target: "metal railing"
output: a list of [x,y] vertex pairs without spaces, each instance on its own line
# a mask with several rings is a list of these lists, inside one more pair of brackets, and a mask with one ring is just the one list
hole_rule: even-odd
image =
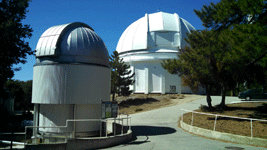
[[[57,126],[53,127],[49,126],[26,126],[25,129],[25,138],[24,145],[26,145],[27,141],[27,130],[30,128],[34,129],[35,128],[56,128],[61,129],[59,128],[64,128],[66,129],[65,134],[60,134],[63,135],[64,135],[65,142],[66,142],[68,138],[75,138],[75,128],[74,131],[67,131],[68,126],[69,128],[69,123],[72,122],[100,122],[100,133],[99,138],[101,138],[103,133],[102,122],[105,122],[105,137],[108,137],[108,122],[110,122],[114,124],[113,128],[113,132],[114,132],[113,136],[127,134],[127,133],[128,132],[124,133],[125,126],[124,128],[124,120],[126,120],[126,125],[127,131],[130,130],[131,130],[131,115],[126,114],[123,116],[121,116],[122,114],[115,118],[97,119],[70,119],[66,120],[66,126]],[[117,126],[116,122],[117,123],[121,125],[121,130],[120,134],[117,134],[116,131]],[[96,138],[95,136],[93,137],[86,137],[89,138]],[[37,138],[36,136],[35,138]],[[61,137],[62,139],[62,136]],[[50,144],[50,141],[49,142]]]
[[[191,112],[192,114],[191,122],[191,126],[193,126],[194,114],[200,114],[204,115],[215,116],[214,123],[214,125],[213,130],[216,131],[216,125],[217,119],[218,117],[231,118],[245,120],[250,120],[250,128],[251,132],[250,130],[251,134],[250,132],[251,136],[250,136],[252,140],[253,136],[253,121],[260,121],[267,122],[267,120],[252,118],[237,117],[233,116],[229,116],[216,114],[212,114],[200,112],[193,111],[191,110],[181,109],[182,111]],[[182,114],[182,121],[183,123],[183,118],[184,114]]]

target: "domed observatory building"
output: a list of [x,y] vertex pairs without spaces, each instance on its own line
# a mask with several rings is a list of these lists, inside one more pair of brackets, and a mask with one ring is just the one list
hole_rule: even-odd
[[[83,23],[75,22],[51,27],[42,34],[38,42],[36,49],[36,63],[33,70],[33,88],[32,101],[35,105],[34,114],[34,126],[42,126],[51,127],[66,126],[66,119],[100,119],[101,100],[106,101],[110,100],[110,76],[109,55],[105,45],[101,38],[97,35],[91,27]],[[72,131],[76,136],[80,136],[96,134],[100,129],[100,122],[68,122],[68,128],[39,128],[39,130],[34,133],[39,132],[41,134],[59,134]]]
[[134,93],[159,93],[163,94],[168,93],[192,93],[189,87],[182,87],[181,82],[181,78],[177,75],[173,75],[167,72],[161,65],[162,60],[171,59],[176,59],[179,57],[177,55],[187,44],[184,38],[186,38],[188,33],[195,29],[191,24],[184,19],[179,17],[176,13],[173,14],[161,12],[151,14],[147,14],[143,17],[131,24],[123,33],[120,38],[116,49],[120,56],[125,62],[131,66],[131,70],[135,73],[135,83],[131,88]]

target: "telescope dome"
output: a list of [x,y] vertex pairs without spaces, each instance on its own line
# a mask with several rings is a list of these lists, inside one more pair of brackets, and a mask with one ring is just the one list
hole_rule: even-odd
[[79,22],[72,23],[60,25],[51,27],[44,32],[41,36],[38,42],[36,49],[36,58],[37,64],[42,63],[56,63],[54,62],[63,63],[86,63],[98,65],[109,66],[109,57],[107,49],[104,43],[101,38],[97,35],[91,27],[83,23]]
[[195,29],[189,22],[184,19],[179,17],[176,13],[172,14],[163,12],[158,12],[151,14],[145,14],[145,16],[132,23],[123,33],[120,38],[116,49],[122,57],[128,54],[132,55],[136,53],[164,52],[179,52],[179,49],[183,49],[186,44],[184,38],[187,37],[187,33],[191,33]]

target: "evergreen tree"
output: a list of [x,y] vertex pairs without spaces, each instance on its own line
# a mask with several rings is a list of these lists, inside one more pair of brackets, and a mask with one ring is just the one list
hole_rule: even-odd
[[114,51],[110,58],[111,72],[111,92],[113,96],[112,97],[112,101],[116,100],[115,99],[115,94],[126,96],[130,95],[131,91],[129,89],[129,85],[132,85],[134,82],[134,80],[132,79],[134,75],[135,74],[131,72],[130,67],[130,66],[124,63],[123,59],[119,57],[119,55],[117,51]]
[[190,46],[179,55],[180,60],[170,60],[163,62],[164,68],[174,68],[175,72],[180,71],[179,75],[186,75],[193,74],[201,84],[205,85],[207,90],[207,99],[209,106],[209,87],[212,85],[220,85],[221,89],[222,99],[220,106],[224,109],[225,105],[225,97],[227,90],[231,89],[239,83],[243,83],[252,77],[248,75],[257,63],[262,65],[262,67],[266,67],[264,60],[267,53],[266,46],[267,41],[266,30],[266,17],[267,19],[266,10],[266,0],[238,0],[234,1],[230,0],[222,0],[216,4],[212,3],[208,6],[204,5],[201,10],[194,10],[198,16],[202,21],[203,25],[208,29],[201,31],[196,31],[191,33],[186,40]]
[[5,84],[6,89],[7,89],[14,98],[14,109],[17,110],[21,110],[25,108],[24,96],[24,92],[22,88],[21,81],[17,80],[8,80]]
[[14,71],[17,71],[21,68],[13,68],[12,65],[20,63],[25,63],[27,54],[32,56],[33,52],[29,46],[29,43],[24,40],[26,38],[30,38],[32,34],[32,30],[29,25],[23,25],[22,20],[26,18],[26,14],[27,10],[26,9],[29,5],[29,0],[2,0],[0,3],[0,38],[1,42],[0,59],[0,99],[4,97],[4,85],[6,81],[14,76]]
[[33,104],[31,103],[32,93],[32,80],[26,81],[12,80],[8,80],[5,84],[6,89],[8,90],[10,94],[14,97],[15,105],[15,110],[33,110]]
[[27,80],[29,81],[20,81],[21,83],[21,87],[24,93],[24,100],[23,100],[25,104],[25,110],[33,110],[34,108],[34,104],[31,103],[32,95],[32,80]]
[[209,108],[212,108],[211,101],[210,93],[211,85],[214,85],[216,80],[214,76],[210,73],[214,71],[212,71],[212,67],[210,64],[214,57],[214,53],[208,49],[212,49],[215,50],[213,46],[214,46],[214,34],[210,31],[204,30],[202,31],[192,31],[192,34],[188,35],[187,42],[191,47],[185,47],[185,49],[181,51],[181,54],[179,55],[179,59],[169,60],[163,61],[162,66],[169,72],[173,74],[177,74],[180,76],[184,76],[195,80],[192,82],[198,82],[206,88],[207,100],[207,101]]
[[[225,45],[230,51],[223,58],[228,61],[228,64],[233,64],[224,67],[229,72],[234,76],[234,80],[238,82],[244,82],[244,80],[248,81],[247,72],[251,72],[250,70],[255,67],[256,63],[260,63],[263,67],[267,66],[261,60],[266,56],[267,52],[267,34],[266,29],[267,11],[266,13],[267,5],[267,0],[222,0],[216,4],[211,3],[210,6],[205,6],[200,10],[194,10],[198,16],[202,21],[204,26],[212,30],[215,30],[218,37],[219,44],[215,46],[221,49],[223,45],[220,45],[220,43],[229,43]],[[221,106],[225,108],[225,93],[227,85],[227,75],[222,74],[221,79],[223,80],[222,87],[222,99]]]

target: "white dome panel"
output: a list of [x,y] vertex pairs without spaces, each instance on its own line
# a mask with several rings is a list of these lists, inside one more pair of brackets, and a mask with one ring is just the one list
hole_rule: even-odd
[[194,31],[195,29],[189,22],[182,18],[180,19],[182,20],[184,25],[186,25],[189,32],[190,34],[191,32],[189,31]]
[[147,42],[145,42],[147,39],[147,31],[148,33],[147,28],[148,24],[147,23],[147,14],[145,17],[141,18],[140,22],[138,26],[138,30],[136,30],[134,37],[134,39],[132,43],[133,44],[132,47],[133,50],[140,49],[146,49],[147,47]]
[[177,18],[174,16],[175,14],[162,13],[163,23],[163,30],[166,31],[177,31],[177,32],[179,31],[178,22]]
[[149,15],[149,30],[150,32],[155,31],[162,31],[164,29],[163,26],[163,19],[162,12],[158,12],[160,13],[149,14],[148,17]]
[[[119,43],[118,41],[117,48],[116,49],[122,52],[124,51],[128,51],[127,50],[125,47],[123,51],[123,46],[126,47],[123,45],[127,45],[126,46],[132,42],[130,41],[125,41],[127,34],[131,27],[132,26],[130,26],[125,29],[127,30],[125,30],[120,38]],[[131,46],[129,49],[131,50]],[[140,20],[135,21],[137,22]],[[134,21],[133,25],[135,23]]]
[[[141,49],[146,49],[147,47],[147,41],[146,43],[147,35],[147,22],[146,17],[142,17],[144,18],[141,18],[135,22],[125,30],[121,37],[117,46],[117,51],[118,49],[122,52],[130,50]],[[130,39],[132,40],[129,40]]]
[[132,52],[142,51],[155,52],[161,49],[171,49],[178,52],[182,48],[186,45],[184,39],[187,33],[190,33],[190,30],[195,30],[191,24],[185,20],[179,17],[176,13],[172,14],[167,13],[163,12],[157,12],[159,13],[147,14],[130,25],[123,33],[118,43],[116,50],[121,54]]
[[[109,55],[105,45],[101,38],[97,35],[91,27],[83,23],[77,22],[61,25],[55,26],[48,29],[43,33],[39,40],[36,49],[37,64],[38,63],[46,62],[44,63],[53,62],[65,62],[84,63],[97,64],[107,66],[109,67]],[[55,57],[49,57],[51,56],[57,56]]]

